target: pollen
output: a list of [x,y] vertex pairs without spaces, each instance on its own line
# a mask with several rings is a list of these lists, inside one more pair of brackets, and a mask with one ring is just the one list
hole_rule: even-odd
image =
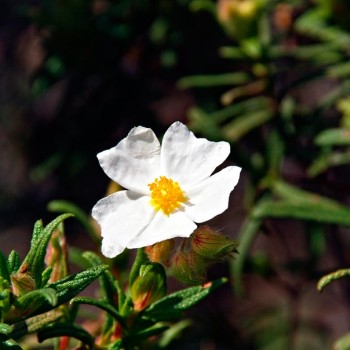
[[151,192],[151,204],[157,211],[162,210],[164,214],[168,216],[172,213],[177,209],[181,207],[181,205],[187,201],[187,198],[178,183],[178,182],[164,176],[159,176],[161,177],[155,179],[153,183],[148,184]]

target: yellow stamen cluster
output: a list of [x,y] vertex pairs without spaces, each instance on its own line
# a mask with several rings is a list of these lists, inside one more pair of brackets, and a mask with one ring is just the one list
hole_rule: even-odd
[[164,176],[159,176],[161,177],[155,179],[153,183],[148,184],[151,192],[151,204],[157,211],[162,210],[166,216],[170,214],[180,207],[182,203],[186,203],[187,199],[184,193],[180,187],[178,183]]

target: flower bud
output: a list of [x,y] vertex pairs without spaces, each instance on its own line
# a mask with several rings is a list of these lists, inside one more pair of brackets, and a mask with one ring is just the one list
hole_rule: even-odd
[[145,264],[140,267],[138,275],[133,282],[131,288],[131,297],[133,301],[135,311],[141,311],[149,305],[163,297],[166,293],[166,277],[164,269],[160,264],[156,263],[148,263],[150,264]]
[[12,293],[17,297],[21,296],[35,289],[35,282],[32,276],[27,272],[18,272],[13,274],[9,277],[11,278]]
[[192,251],[188,251],[184,252],[180,250],[174,254],[171,260],[170,265],[171,271],[173,276],[179,281],[185,284],[194,285],[202,284],[206,278],[206,264],[201,257]]
[[65,237],[63,232],[59,230],[53,231],[53,233],[48,244],[45,257],[45,264],[53,269],[51,275],[49,282],[55,282],[66,277],[68,274],[68,265],[67,246]]
[[171,253],[175,244],[173,239],[169,239],[152,245],[145,248],[145,251],[150,261],[160,263],[167,264]]
[[217,15],[219,20],[228,34],[238,40],[241,40],[256,34],[258,18],[263,2],[262,0],[219,0],[217,10]]
[[237,249],[238,244],[234,241],[208,226],[201,226],[194,231],[191,237],[191,246],[193,251],[202,257],[206,259],[213,260],[222,260],[228,257],[232,256],[232,254],[237,252],[236,247]]

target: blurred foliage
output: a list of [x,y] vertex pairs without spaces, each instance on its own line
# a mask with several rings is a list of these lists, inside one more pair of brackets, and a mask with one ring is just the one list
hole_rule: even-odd
[[[307,235],[309,256],[295,265],[291,260],[285,269],[297,275],[307,271],[308,279],[317,282],[318,264],[326,251],[327,243],[325,232],[333,224],[333,235],[338,235],[339,226],[349,226],[350,211],[348,207],[349,186],[343,179],[347,177],[350,162],[349,135],[349,49],[350,45],[349,22],[350,5],[345,1],[299,1],[219,0],[210,7],[207,1],[193,1],[197,10],[211,11],[232,41],[219,49],[218,54],[224,62],[232,64],[230,69],[217,75],[194,75],[181,78],[178,82],[179,88],[208,90],[214,87],[222,87],[218,100],[198,99],[198,105],[189,112],[190,125],[193,130],[215,140],[225,140],[231,143],[232,159],[243,167],[249,179],[245,193],[248,214],[240,232],[239,258],[231,264],[236,292],[243,293],[243,273],[251,270],[270,278],[278,274],[278,267],[268,262],[267,258],[258,260],[248,254],[259,232],[266,231],[266,221],[273,225],[271,219],[288,220],[293,219],[304,223],[304,229]],[[275,334],[272,326],[264,328],[268,342],[258,337],[256,343],[259,349],[272,348],[277,349],[288,348],[298,349],[307,348],[317,349],[325,348],[323,343],[305,345],[295,340],[295,336],[306,336],[308,331],[315,335],[316,330],[311,327],[307,332],[300,329],[302,320],[294,320],[292,315],[283,321],[276,317],[285,328],[281,334],[290,334],[283,341]],[[319,289],[338,278],[348,275],[348,269],[343,269],[325,276],[319,283]],[[343,246],[339,249],[342,257],[338,263],[350,263],[345,257],[347,247]],[[291,303],[303,297],[300,291],[289,297]],[[262,329],[253,334],[262,334]]]

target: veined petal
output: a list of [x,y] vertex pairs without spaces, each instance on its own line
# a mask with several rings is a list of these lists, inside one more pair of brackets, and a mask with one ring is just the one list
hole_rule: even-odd
[[185,204],[186,208],[185,211],[196,223],[201,223],[210,219],[220,214],[228,208],[229,198],[231,192],[238,182],[241,168],[235,166],[231,166],[224,169],[198,184],[186,192],[189,199],[189,204]]
[[202,181],[210,176],[217,166],[221,164],[227,157],[230,151],[230,145],[226,142],[212,142],[202,138],[196,138],[192,132],[183,124],[179,122],[174,122],[166,132],[163,139],[161,151],[161,168],[163,174],[179,182],[180,186],[186,189],[191,186]]
[[158,242],[162,241],[176,237],[189,237],[194,230],[196,229],[197,225],[182,211],[178,211],[173,213],[168,216],[160,211],[158,211],[150,224],[147,228],[131,241],[128,243],[127,247],[131,249],[134,248],[138,248],[148,246]]
[[117,146],[102,152],[97,155],[101,166],[107,175],[113,180],[123,187],[142,194],[149,194],[149,189],[147,184],[151,183],[159,174],[160,166],[160,145],[158,140],[154,133],[151,129],[139,126],[134,128],[129,132],[128,136],[119,142]]
[[103,254],[108,257],[113,257],[121,253],[127,247],[128,243],[132,240],[150,224],[155,214],[153,207],[149,204],[150,197],[137,194],[131,191],[120,191],[102,199],[96,203],[92,211],[92,216],[100,224],[103,239],[102,250]]

